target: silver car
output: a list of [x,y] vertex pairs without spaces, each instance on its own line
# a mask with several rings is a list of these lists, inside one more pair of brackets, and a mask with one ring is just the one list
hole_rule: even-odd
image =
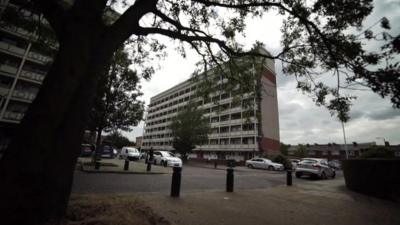
[[336,174],[334,169],[329,166],[327,161],[326,159],[312,158],[304,158],[298,163],[296,168],[295,171],[296,177],[299,178],[305,175],[305,176],[316,177],[323,179],[327,179],[329,177],[334,178]]
[[246,163],[245,163],[248,168],[256,168],[272,170],[284,170],[284,166],[283,165],[279,163],[275,163],[268,159],[262,158],[252,158],[254,159],[247,160]]

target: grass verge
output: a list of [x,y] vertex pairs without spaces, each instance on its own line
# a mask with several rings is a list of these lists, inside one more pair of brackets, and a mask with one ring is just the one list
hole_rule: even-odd
[[133,195],[105,195],[84,194],[80,195],[73,195],[71,196],[67,212],[63,225],[170,225],[170,222],[157,215],[148,207],[139,200]]

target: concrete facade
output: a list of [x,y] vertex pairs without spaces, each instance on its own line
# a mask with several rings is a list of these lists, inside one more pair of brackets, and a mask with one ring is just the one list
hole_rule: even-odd
[[[0,28],[0,154],[7,146],[10,139],[13,135],[15,129],[23,117],[29,106],[35,98],[40,88],[52,61],[52,57],[45,53],[36,45],[35,41],[37,38],[34,34],[3,20],[1,17]],[[1,12],[0,16],[4,16],[5,10],[13,10],[17,9],[17,5],[12,1],[1,1]],[[21,12],[27,14],[24,8]]]
[[[185,81],[151,98],[145,122],[145,129],[143,137],[143,144],[142,149],[147,151],[148,149],[173,151],[172,144],[173,138],[168,126],[178,111],[190,101],[196,102],[199,108],[205,110],[204,116],[210,120],[210,126],[212,130],[207,143],[197,146],[193,153],[188,156],[192,159],[217,160],[225,160],[232,159],[238,161],[243,161],[260,154],[275,155],[279,153],[279,128],[277,94],[274,64],[274,60],[268,60],[264,64],[260,75],[261,93],[261,99],[258,100],[255,93],[246,93],[241,96],[241,104],[234,103],[233,99],[238,97],[220,90],[220,93],[211,93],[211,101],[205,101],[202,98],[196,97],[196,82],[191,80]],[[242,103],[247,100],[255,103],[250,107]],[[221,79],[217,83],[223,83],[227,80]],[[244,113],[251,116],[245,118]]]

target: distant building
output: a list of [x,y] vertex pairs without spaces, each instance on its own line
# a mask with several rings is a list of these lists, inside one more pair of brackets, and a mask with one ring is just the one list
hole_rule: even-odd
[[[269,59],[263,64],[263,68],[260,75],[260,80],[247,82],[259,82],[261,89],[261,99],[257,99],[254,92],[245,94],[238,96],[233,93],[226,93],[223,89],[218,93],[212,93],[209,99],[205,99],[196,96],[197,83],[190,80],[185,81],[151,98],[145,123],[145,130],[143,138],[143,145],[142,149],[166,150],[170,151],[174,150],[172,146],[173,136],[168,126],[179,110],[183,108],[189,101],[194,102],[205,111],[204,117],[209,120],[212,131],[207,142],[196,147],[193,154],[189,155],[191,159],[217,159],[222,160],[233,159],[237,161],[242,161],[261,154],[275,155],[279,154],[279,148],[280,144],[277,93],[274,61]],[[216,85],[225,83],[227,80],[218,74],[214,74]],[[241,99],[238,103],[232,100],[239,97]],[[269,54],[265,49],[261,49],[265,54]],[[255,103],[250,106],[245,102],[250,102]]]
[[141,148],[143,143],[143,136],[140,136],[136,137],[136,148]]
[[[21,1],[14,0],[6,1],[0,1],[0,83],[0,154],[7,146],[14,133],[15,129],[23,117],[29,106],[35,98],[40,88],[48,70],[53,60],[52,55],[56,52],[56,48],[48,46],[43,47],[37,43],[37,36],[21,27],[14,25],[8,16],[17,11],[25,15],[29,15],[32,13],[27,11],[25,7],[18,8]],[[43,29],[52,30],[47,23],[42,22]],[[38,15],[25,17],[38,20]]]
[[[326,144],[318,144],[306,144],[302,145],[307,149],[307,157],[324,158],[329,159],[327,160],[332,160],[336,159],[337,160],[346,159],[346,146],[343,144],[330,143]],[[375,142],[359,143],[354,142],[351,144],[347,144],[348,158],[359,158],[363,152],[372,147],[377,145]],[[389,150],[394,151],[395,157],[400,157],[400,145],[394,146],[387,145],[383,146],[377,146],[380,147],[384,147]],[[288,152],[289,156],[294,157],[294,154],[298,147],[298,145],[294,145],[289,147]]]

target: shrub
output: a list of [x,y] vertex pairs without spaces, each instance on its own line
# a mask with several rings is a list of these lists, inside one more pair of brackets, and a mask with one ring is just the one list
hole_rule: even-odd
[[284,165],[285,169],[290,169],[292,168],[292,164],[291,163],[286,156],[282,155],[277,155],[273,160],[274,162],[279,163]]
[[395,157],[394,152],[387,149],[383,147],[381,147],[373,146],[366,151],[361,153],[361,158],[393,158]]

